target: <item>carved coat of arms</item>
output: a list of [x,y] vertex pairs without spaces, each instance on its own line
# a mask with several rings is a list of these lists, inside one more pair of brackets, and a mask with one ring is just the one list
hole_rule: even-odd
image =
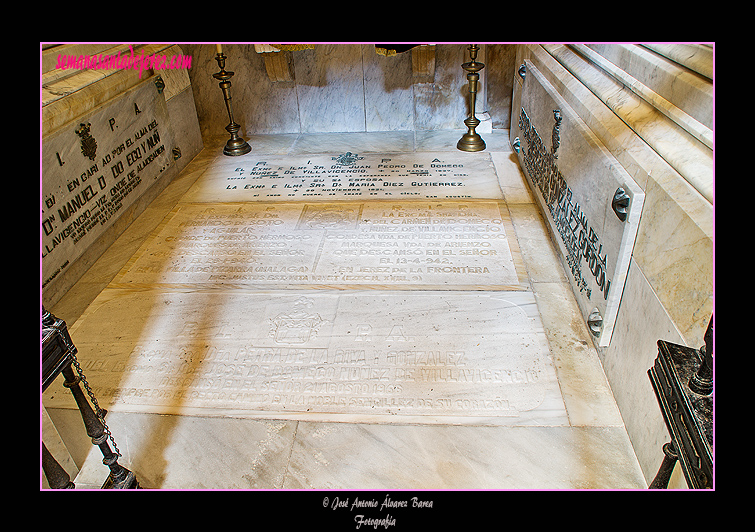
[[303,344],[315,337],[324,321],[319,314],[310,312],[314,304],[313,299],[302,296],[297,299],[293,306],[293,310],[289,312],[282,312],[272,319],[272,327],[270,333],[277,343],[298,344]]
[[74,131],[81,139],[81,148],[82,154],[92,160],[94,160],[96,156],[97,144],[95,139],[91,136],[90,131],[91,123],[83,124],[83,123]]

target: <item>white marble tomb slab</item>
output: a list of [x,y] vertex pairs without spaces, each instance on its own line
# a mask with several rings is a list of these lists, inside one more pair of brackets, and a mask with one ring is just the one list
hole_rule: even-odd
[[308,201],[322,201],[372,199],[503,199],[494,166],[489,153],[440,152],[436,153],[354,153],[347,151],[341,153],[288,156],[271,156],[252,153],[238,157],[221,159],[197,181],[181,200],[187,202]]
[[[43,287],[68,265],[80,256],[118,217],[127,207],[135,202],[174,162],[172,153],[173,139],[165,100],[152,77],[43,139],[41,153],[42,175],[42,233],[41,237],[43,280]],[[80,123],[89,127],[80,130]]]
[[146,242],[113,281],[121,286],[238,286],[262,288],[342,288],[369,287],[383,289],[524,289],[527,280],[507,208],[497,202],[385,202],[357,203],[309,203],[183,204],[176,207],[151,239]]
[[[518,154],[521,165],[554,236],[579,306],[585,320],[591,327],[598,346],[609,346],[619,308],[644,202],[644,193],[628,173],[531,62],[526,60],[525,79],[514,84],[514,115],[511,126],[511,138],[519,138],[521,147]],[[626,196],[624,220],[618,216],[612,205],[618,191]]]
[[[298,291],[196,290],[140,290],[106,289],[70,330],[82,368],[101,406],[109,411],[323,421],[521,425],[568,425],[567,415],[535,299],[531,292],[450,292]],[[47,408],[76,408],[69,392],[60,384],[49,387],[43,399]]]

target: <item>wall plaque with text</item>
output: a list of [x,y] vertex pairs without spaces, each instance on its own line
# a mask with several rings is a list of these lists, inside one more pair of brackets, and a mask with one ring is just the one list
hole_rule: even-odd
[[174,163],[172,152],[173,143],[165,99],[153,79],[148,79],[91,112],[80,117],[42,140],[42,198],[41,233],[43,288],[75,260],[132,204]]
[[621,165],[531,62],[526,61],[525,78],[515,83],[514,104],[510,136],[519,139],[519,160],[556,241],[580,309],[599,346],[604,347],[609,345],[618,312],[644,201],[644,193]]

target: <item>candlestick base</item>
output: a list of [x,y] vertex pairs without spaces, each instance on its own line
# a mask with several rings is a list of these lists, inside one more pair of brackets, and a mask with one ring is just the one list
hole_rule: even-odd
[[243,155],[252,151],[250,145],[241,139],[236,140],[238,141],[229,140],[224,147],[223,154],[229,156],[236,156]]
[[485,149],[486,145],[484,141],[478,133],[476,133],[475,128],[479,125],[480,121],[474,117],[470,117],[464,121],[465,125],[469,128],[469,131],[463,135],[457,144],[457,149],[462,151],[473,152],[481,151]]
[[251,146],[242,138],[237,135],[238,130],[241,128],[237,123],[230,123],[225,129],[231,134],[231,138],[226,143],[223,150],[223,154],[229,156],[239,156],[251,152]]

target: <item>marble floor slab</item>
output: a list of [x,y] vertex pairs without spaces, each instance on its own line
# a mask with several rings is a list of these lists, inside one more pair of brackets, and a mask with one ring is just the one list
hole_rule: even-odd
[[[381,215],[392,201],[194,203],[170,188],[170,197],[160,197],[55,308],[73,317],[68,323],[86,374],[102,404],[122,454],[120,462],[135,472],[145,488],[178,490],[201,489],[327,490],[332,489],[642,489],[646,486],[594,348],[566,282],[544,222],[508,143],[508,133],[492,132],[486,152],[470,155],[492,165],[502,196],[459,202],[398,202],[404,220],[420,223],[394,224]],[[410,250],[411,239],[373,239],[399,246],[365,246],[381,226],[407,227],[409,235],[451,234],[449,254],[420,238],[422,258],[470,259],[471,266],[490,270],[482,284],[464,284],[471,273],[445,273],[449,282],[316,285],[211,281],[202,269],[226,262],[243,239],[203,239],[211,235],[242,236],[216,230],[241,226],[192,224],[202,212],[219,220],[280,220],[280,225],[254,225],[250,233],[278,246],[244,246],[245,250],[284,250],[311,253],[307,245],[290,246],[289,236],[314,235],[316,260],[301,264],[311,268],[383,268],[379,256],[344,255],[343,251]],[[405,135],[347,134],[256,136],[249,139],[254,153],[333,155],[347,152],[382,153],[436,152],[457,141],[457,131]],[[59,382],[52,385],[41,401],[80,471],[75,480],[79,489],[98,489],[108,474],[98,449],[91,444],[69,392]],[[230,162],[219,154],[224,138],[208,148],[177,182],[185,192]],[[273,267],[272,255],[247,254],[241,264]],[[493,220],[502,231],[473,231],[492,224],[461,223],[461,205],[466,205],[466,221]],[[410,275],[409,268],[436,266],[389,264],[407,272],[368,272],[372,275]],[[332,216],[331,205],[340,205],[338,212],[357,206],[348,216]],[[270,275],[313,275],[309,272],[265,272]],[[509,278],[512,284],[494,284],[490,279]],[[264,218],[267,207],[281,216]],[[426,216],[432,204],[439,216]],[[198,271],[167,271],[194,266]],[[481,234],[506,236],[482,240]]]
[[395,426],[300,423],[283,488],[295,489],[417,489],[421,490],[538,489],[634,489],[642,484],[636,464],[632,459],[631,447],[620,429],[612,428]]
[[[355,291],[279,292],[199,290],[166,291],[113,289],[104,291],[70,332],[76,343],[80,362],[102,407],[109,411],[357,422],[411,422],[457,424],[569,425],[567,415],[535,300],[530,292],[370,292]],[[44,398],[48,408],[72,407],[71,395],[58,383],[50,387]]]
[[[637,490],[646,487],[623,427],[504,426],[492,427],[404,424],[333,423],[114,413],[109,414],[110,425],[124,455],[120,462],[135,472],[143,488],[167,490],[400,490]],[[99,453],[90,443],[84,453],[82,470],[77,479],[77,489],[98,489],[108,473]],[[54,421],[60,425],[73,421],[75,412],[56,408]]]
[[[360,132],[346,133],[313,133],[299,135],[295,143],[291,148],[288,155],[303,154],[324,154],[345,149],[357,153],[410,152],[414,152],[414,131],[386,131],[365,133]],[[254,146],[251,153],[266,153],[263,151],[255,151]]]
[[[121,453],[120,464],[134,472],[142,488],[168,490],[198,490],[279,489],[283,486],[293,440],[296,434],[298,422],[291,421],[109,412],[107,422]],[[75,479],[76,489],[99,489],[107,476],[107,467],[102,464],[102,454],[83,433],[83,424],[77,410],[54,409],[51,416],[56,426],[61,427],[72,454],[81,465],[81,470]]]

